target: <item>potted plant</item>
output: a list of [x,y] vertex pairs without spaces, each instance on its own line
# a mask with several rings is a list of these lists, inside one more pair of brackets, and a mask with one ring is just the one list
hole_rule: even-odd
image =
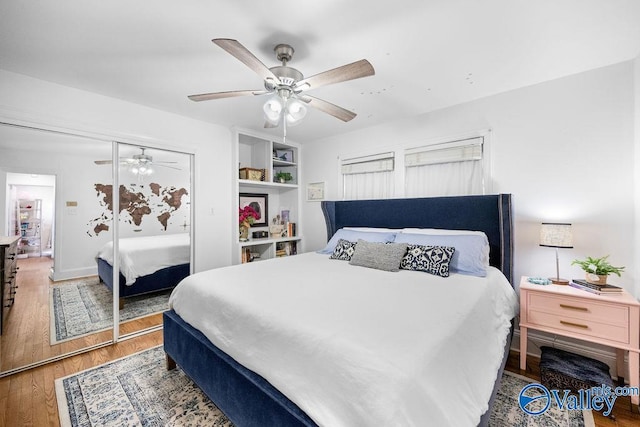
[[276,180],[281,183],[285,183],[288,181],[292,180],[292,175],[290,174],[292,173],[279,171],[275,175]]
[[586,280],[591,283],[598,284],[607,284],[607,276],[610,274],[615,274],[620,277],[622,271],[624,271],[625,267],[615,267],[607,261],[609,255],[597,258],[588,257],[582,261],[577,259],[572,261],[572,265],[576,264],[579,265],[586,274]]

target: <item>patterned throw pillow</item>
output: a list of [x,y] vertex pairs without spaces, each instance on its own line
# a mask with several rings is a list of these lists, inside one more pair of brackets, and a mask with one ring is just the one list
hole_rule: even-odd
[[355,251],[357,243],[348,241],[340,238],[330,258],[331,259],[343,260],[350,261]]
[[401,261],[400,268],[408,270],[421,271],[443,277],[449,277],[449,265],[455,251],[455,247],[437,246],[429,246],[409,244],[406,254]]

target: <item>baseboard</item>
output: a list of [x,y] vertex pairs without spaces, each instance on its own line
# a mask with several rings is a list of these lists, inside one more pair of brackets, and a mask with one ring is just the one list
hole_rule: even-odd
[[94,276],[98,274],[97,267],[89,267],[70,270],[61,271],[55,271],[54,268],[50,268],[49,277],[53,282],[58,281],[74,279],[90,276]]
[[[602,361],[609,366],[612,378],[617,379],[616,360],[616,352],[613,348],[571,339],[565,337],[532,330],[528,330],[528,337],[527,354],[533,356],[540,357],[540,346],[549,346]],[[516,328],[512,341],[511,350],[518,352],[520,351],[520,332]],[[625,379],[628,379],[628,360],[625,355]]]

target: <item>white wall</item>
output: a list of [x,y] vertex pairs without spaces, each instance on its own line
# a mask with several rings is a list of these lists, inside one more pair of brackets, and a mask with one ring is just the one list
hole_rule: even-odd
[[[430,113],[344,135],[304,144],[305,183],[323,181],[327,183],[327,199],[338,199],[342,197],[338,157],[392,150],[402,157],[402,149],[423,145],[445,137],[453,137],[490,128],[490,159],[492,170],[492,192],[512,193],[515,222],[515,277],[518,282],[520,275],[555,276],[555,255],[553,249],[538,247],[539,223],[545,221],[561,221],[574,223],[574,249],[560,251],[561,276],[569,278],[584,276],[579,268],[570,266],[570,261],[578,257],[610,255],[612,264],[628,266],[621,279],[612,279],[640,297],[640,288],[635,287],[636,276],[633,237],[636,233],[634,207],[634,72],[633,61],[619,64],[516,90]],[[304,233],[308,251],[320,248],[327,242],[322,215],[318,203],[304,202],[303,210]]]
[[56,128],[79,129],[94,135],[100,134],[123,141],[182,151],[195,152],[195,184],[192,208],[195,212],[195,223],[192,229],[195,236],[195,266],[197,271],[231,264],[231,256],[228,243],[231,239],[231,216],[234,212],[230,207],[235,199],[232,195],[231,146],[231,131],[225,128],[134,104],[0,70],[0,117],[41,124]]

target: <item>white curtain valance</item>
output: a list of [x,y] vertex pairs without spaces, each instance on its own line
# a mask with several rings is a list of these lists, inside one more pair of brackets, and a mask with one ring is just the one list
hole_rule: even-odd
[[394,170],[394,152],[388,152],[379,154],[348,159],[341,160],[341,173],[344,175],[369,173],[374,172],[385,172]]
[[414,148],[405,151],[405,167],[410,167],[469,161],[482,160],[483,141],[483,137],[478,137],[464,140]]

